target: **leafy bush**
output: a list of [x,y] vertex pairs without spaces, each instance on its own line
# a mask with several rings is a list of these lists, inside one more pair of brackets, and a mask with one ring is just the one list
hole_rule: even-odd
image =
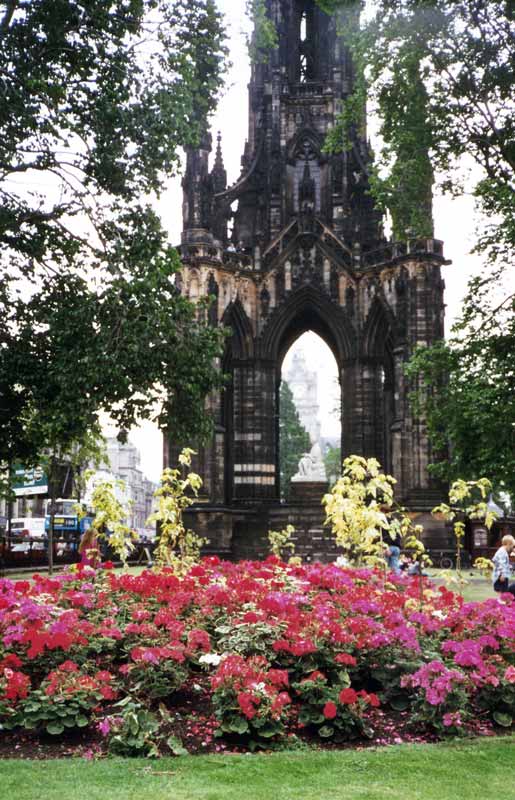
[[365,722],[363,716],[364,711],[370,706],[379,706],[379,700],[375,694],[370,694],[363,690],[357,691],[350,687],[350,678],[345,673],[341,673],[342,682],[338,685],[331,685],[324,674],[317,671],[293,686],[300,701],[300,708],[298,720],[301,725],[309,726],[315,729],[319,737],[326,739],[333,739],[338,742],[354,738],[360,735],[371,736],[372,732]]
[[237,655],[229,655],[221,663],[211,681],[213,692],[212,698],[216,716],[220,723],[220,733],[248,736],[252,742],[257,743],[262,739],[269,740],[284,734],[284,719],[287,707],[291,704],[291,698],[286,690],[289,683],[287,671],[270,668],[264,657],[256,656],[246,659]]
[[158,757],[166,746],[174,755],[182,755],[188,753],[176,737],[166,735],[164,727],[170,724],[170,718],[164,706],[160,706],[157,713],[153,713],[139,703],[128,697],[116,705],[121,709],[119,714],[104,718],[98,725],[100,731],[106,738],[109,752],[123,756],[135,756]]
[[106,700],[113,700],[116,696],[116,691],[113,685],[113,677],[108,671],[100,671],[92,676],[80,672],[78,667],[73,661],[66,661],[56,670],[51,672],[39,688],[34,690],[21,699],[12,715],[8,717],[5,726],[10,728],[21,727],[30,730],[42,730],[52,735],[59,735],[70,729],[87,727],[93,710]]

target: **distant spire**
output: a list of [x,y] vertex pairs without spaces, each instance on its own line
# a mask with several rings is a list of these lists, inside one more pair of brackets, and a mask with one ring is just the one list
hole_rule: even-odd
[[221,142],[222,142],[222,137],[220,132],[217,133],[217,143],[215,159],[212,174],[215,192],[223,192],[227,187],[227,175],[224,164]]

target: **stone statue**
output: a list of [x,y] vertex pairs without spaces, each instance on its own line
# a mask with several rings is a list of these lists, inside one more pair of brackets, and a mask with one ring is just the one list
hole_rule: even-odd
[[325,468],[323,461],[320,444],[316,442],[309,453],[305,453],[300,460],[297,473],[293,476],[292,481],[297,483],[306,482],[312,483],[314,482],[327,483],[327,478]]

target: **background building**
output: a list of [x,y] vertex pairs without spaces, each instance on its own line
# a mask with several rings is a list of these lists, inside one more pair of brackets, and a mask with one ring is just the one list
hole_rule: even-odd
[[[117,489],[118,498],[130,507],[130,513],[127,523],[131,528],[140,531],[148,527],[146,522],[154,507],[154,495],[157,485],[146,477],[140,467],[140,454],[137,448],[130,442],[122,444],[114,437],[108,437],[106,443],[108,460],[93,475],[82,500],[87,505],[91,497],[91,491],[94,483],[103,480],[119,480],[125,483],[124,489]],[[30,517],[44,517],[48,498],[48,486],[40,485],[31,490],[30,485],[23,489],[15,489],[17,495],[12,503],[11,518]],[[72,487],[71,473],[64,483],[65,490],[58,493],[59,497],[78,499]],[[0,528],[8,518],[8,504],[6,498],[0,498]]]
[[[115,437],[111,437],[106,440],[108,461],[104,469],[97,471],[93,477],[92,482],[113,478],[124,482],[125,486],[124,490],[119,492],[119,499],[130,505],[129,527],[141,531],[147,527],[146,522],[153,509],[154,495],[157,485],[144,476],[140,466],[140,454],[137,448],[130,442],[124,443],[119,442]],[[87,503],[88,497],[88,492],[85,499]]]
[[292,391],[296,408],[303,426],[309,434],[312,444],[319,442],[321,437],[320,408],[318,396],[318,376],[316,371],[309,369],[303,351],[296,351],[293,357],[291,365],[286,375],[286,379]]

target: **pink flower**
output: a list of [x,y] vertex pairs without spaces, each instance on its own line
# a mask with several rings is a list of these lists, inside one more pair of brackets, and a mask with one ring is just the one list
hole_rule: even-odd
[[506,670],[504,676],[505,680],[509,682],[510,683],[515,683],[515,667],[513,666],[509,666]]
[[100,722],[99,723],[97,727],[100,732],[104,737],[108,736],[109,733],[111,729],[111,724],[109,719],[105,718]]
[[457,726],[458,727],[463,724],[462,718],[460,712],[450,712],[443,715],[443,723],[445,727]]

